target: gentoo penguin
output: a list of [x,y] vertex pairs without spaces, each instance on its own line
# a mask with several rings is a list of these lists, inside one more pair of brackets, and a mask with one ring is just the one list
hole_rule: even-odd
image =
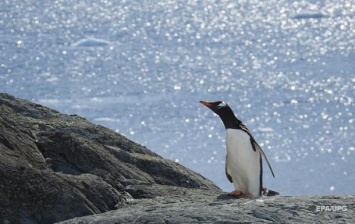
[[248,129],[235,115],[230,107],[224,102],[220,101],[212,102],[200,101],[200,103],[209,108],[220,117],[223,122],[226,129],[226,146],[227,152],[225,170],[228,180],[234,184],[235,190],[229,194],[241,198],[254,198],[263,195],[271,196],[280,194],[274,191],[263,188],[263,181],[262,177],[263,173],[262,162],[262,156],[264,157],[270,169],[273,176],[275,175],[265,154]]

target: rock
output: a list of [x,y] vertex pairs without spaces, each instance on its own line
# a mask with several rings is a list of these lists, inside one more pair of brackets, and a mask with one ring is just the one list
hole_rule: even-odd
[[[257,199],[236,199],[231,196],[217,192],[212,194],[200,189],[190,189],[183,195],[174,195],[170,198],[142,199],[134,199],[118,210],[108,212],[91,216],[87,216],[61,222],[61,224],[96,224],[125,223],[310,223],[355,223],[355,196],[334,197],[336,196],[290,197],[282,196],[268,197],[264,196]],[[321,206],[327,206],[330,210],[333,205],[333,209],[329,211],[323,210]]]
[[140,198],[152,198],[169,195],[172,187],[181,187],[176,191],[185,191],[180,189],[202,189],[213,192],[220,191],[213,183],[200,175],[172,161],[164,159],[148,149],[131,141],[123,136],[99,125],[95,125],[76,115],[66,115],[31,102],[13,97],[7,94],[0,94],[0,223],[51,223],[65,220],[76,217],[101,213],[124,207],[130,200]]
[[0,94],[0,224],[23,223],[52,223],[57,222],[69,224],[80,223],[198,223],[342,223],[355,223],[355,196],[335,196],[289,197],[285,196],[263,197],[255,199],[237,199],[224,193],[210,181],[198,174],[172,161],[164,159],[148,149],[133,142],[121,135],[101,126],[95,125],[76,115],[66,115],[31,102],[18,99],[6,94]]

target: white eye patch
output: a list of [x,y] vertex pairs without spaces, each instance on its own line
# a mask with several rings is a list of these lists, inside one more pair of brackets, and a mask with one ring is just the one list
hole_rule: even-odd
[[217,107],[218,109],[226,106],[226,103],[225,102],[221,102],[221,103],[217,105]]

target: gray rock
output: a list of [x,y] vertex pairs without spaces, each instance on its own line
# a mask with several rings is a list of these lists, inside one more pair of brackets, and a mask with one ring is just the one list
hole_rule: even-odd
[[0,94],[0,224],[23,223],[52,223],[57,222],[70,224],[75,223],[234,223],[355,223],[355,196],[333,196],[293,197],[281,196],[252,199],[236,199],[223,192],[210,181],[198,174],[172,161],[164,159],[148,149],[133,142],[121,135],[101,126],[95,125],[76,115],[66,115],[31,102],[18,99],[6,94]]
[[213,183],[200,175],[172,161],[164,159],[148,149],[133,142],[121,135],[101,126],[95,125],[76,115],[66,115],[31,102],[24,100],[17,99],[7,94],[0,94],[0,223],[52,223],[76,217],[101,213],[123,207],[130,199],[141,198],[153,198],[170,193],[165,190],[157,191],[152,185],[203,189],[210,191],[221,191]]
[[[210,191],[199,189],[189,189],[185,194],[179,196],[176,194],[169,197],[150,199],[135,199],[129,202],[123,207],[117,210],[91,216],[88,216],[72,219],[60,223],[65,224],[95,224],[101,223],[105,224],[114,223],[311,223],[355,223],[355,196],[331,197],[332,196],[294,197],[279,196],[271,197],[264,196],[257,199],[237,199],[218,192],[212,193]],[[333,206],[333,211],[320,210],[320,206]]]

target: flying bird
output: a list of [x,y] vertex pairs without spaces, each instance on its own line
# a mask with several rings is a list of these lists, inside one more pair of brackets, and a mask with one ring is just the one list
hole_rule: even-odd
[[235,190],[229,194],[241,198],[255,198],[264,195],[271,196],[278,195],[279,193],[263,187],[263,175],[262,156],[266,161],[268,166],[273,176],[275,176],[271,166],[264,152],[254,138],[247,127],[236,117],[229,105],[222,101],[211,102],[201,101],[199,102],[207,107],[220,117],[226,129],[226,145],[227,153],[225,167],[226,176],[230,182],[234,184]]

